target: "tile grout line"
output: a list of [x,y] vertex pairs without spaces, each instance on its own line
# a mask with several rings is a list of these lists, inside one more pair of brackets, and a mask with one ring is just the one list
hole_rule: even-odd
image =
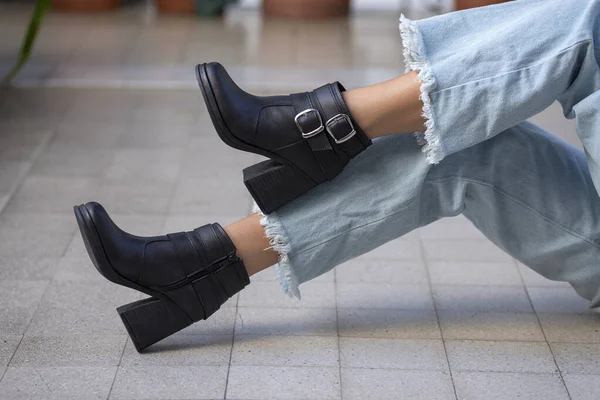
[[[225,400],[227,399],[227,395],[230,373],[232,365],[233,352],[235,341],[235,333],[239,311],[239,307],[240,295],[238,292],[237,296],[234,317],[234,321],[232,331],[231,347],[230,351],[228,367],[225,383],[225,386],[223,395],[223,399]],[[250,203],[249,207],[249,213],[252,213],[252,206]]]
[[431,278],[429,270],[429,264],[425,252],[423,241],[419,234],[419,240],[418,242],[422,260],[424,265],[428,281],[430,293],[431,298],[441,339],[444,352],[452,386],[455,399],[459,400],[454,379],[452,368],[450,364],[446,343],[443,332],[435,299],[434,294],[433,287],[431,282]]
[[[22,185],[26,177],[31,170],[35,162],[43,151],[44,151],[56,135],[56,126],[50,130],[50,134],[47,135],[33,152],[31,158],[31,163],[29,167],[18,184],[15,187],[13,191],[9,194],[8,199],[5,205],[11,200],[13,195]],[[26,333],[39,310],[41,301],[48,291],[53,280],[48,278],[47,284],[38,302],[37,303],[32,315],[28,322],[14,351],[7,363],[4,372],[0,378],[0,382],[3,380],[9,367],[24,339]],[[0,214],[4,211],[4,207],[0,210]]]
[[29,160],[29,164],[25,171],[22,174],[16,185],[14,185],[13,189],[8,193],[6,202],[0,207],[0,214],[2,213],[16,192],[22,187],[23,183],[33,168],[35,163],[39,157],[52,141],[56,135],[57,127],[53,126],[49,131],[51,132],[43,138],[39,144],[33,151]]
[[234,322],[232,330],[232,334],[231,345],[229,360],[227,373],[225,382],[225,386],[223,396],[223,400],[227,399],[227,395],[230,373],[232,365],[233,351],[235,340],[235,331],[237,323],[238,313],[239,293],[238,293],[236,301],[236,305],[234,317]]
[[529,292],[528,288],[524,280],[520,269],[516,259],[513,258],[513,262],[517,268],[518,273],[523,285],[524,290],[528,300],[531,306],[536,319],[537,323],[544,338],[544,341],[552,356],[558,375],[563,386],[567,394],[568,399],[571,400],[572,398],[563,376],[562,372],[558,364],[554,353],[547,338],[545,330],[544,330],[538,315],[537,311],[534,306],[531,298]]
[[121,364],[127,345],[129,341],[129,336],[127,336],[126,340],[123,346],[118,364],[117,364],[111,385],[108,393],[106,399],[107,400],[109,399],[112,393],[113,388],[116,381],[116,378],[120,368]]
[[23,334],[22,334],[20,339],[19,342],[15,348],[15,349],[7,363],[5,368],[1,376],[0,377],[0,384],[2,383],[3,379],[7,372],[10,365],[15,355],[23,340],[25,335]]

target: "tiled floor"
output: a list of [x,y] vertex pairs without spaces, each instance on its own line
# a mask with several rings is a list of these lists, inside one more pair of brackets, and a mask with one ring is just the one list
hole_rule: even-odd
[[[17,84],[30,87],[0,90],[0,399],[470,399],[553,399],[592,400],[600,398],[600,321],[568,285],[545,280],[489,244],[466,220],[459,218],[440,221],[364,255],[303,286],[303,302],[295,302],[282,295],[269,270],[254,277],[253,284],[207,321],[196,324],[138,355],[113,308],[141,297],[138,293],[106,282],[92,267],[76,229],[70,206],[90,200],[101,201],[125,229],[143,235],[193,228],[211,221],[228,223],[250,212],[251,201],[241,182],[240,170],[257,158],[231,150],[218,140],[193,82],[193,62],[222,59],[246,85],[266,91],[310,88],[313,82],[338,79],[353,87],[402,71],[395,16],[359,15],[350,20],[306,26],[275,21],[263,22],[254,14],[236,13],[225,24],[174,17],[146,20],[138,8],[116,15],[78,18],[53,14],[30,68]],[[20,7],[0,6],[0,60],[8,60],[25,13]],[[534,119],[575,144],[573,121],[565,122],[556,106]],[[152,72],[137,80],[136,73]]]

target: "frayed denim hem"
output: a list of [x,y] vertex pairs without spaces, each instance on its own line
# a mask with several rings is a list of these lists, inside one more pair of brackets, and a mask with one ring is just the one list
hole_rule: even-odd
[[300,300],[301,296],[297,277],[290,262],[288,254],[291,250],[288,236],[276,213],[265,215],[255,203],[252,211],[262,217],[260,223],[265,229],[265,234],[271,244],[271,248],[275,250],[279,255],[279,261],[276,267],[278,281],[286,294],[293,298]]
[[416,23],[408,19],[402,14],[400,18],[400,23],[399,27],[404,49],[404,55],[407,73],[413,71],[419,71],[418,77],[421,83],[421,92],[420,99],[423,104],[423,111],[422,115],[425,119],[426,132],[415,132],[415,136],[419,144],[423,146],[423,151],[426,155],[429,163],[436,164],[444,158],[441,146],[440,137],[435,124],[430,94],[436,88],[436,80],[427,61],[424,56],[424,52],[421,45],[421,39],[419,30]]

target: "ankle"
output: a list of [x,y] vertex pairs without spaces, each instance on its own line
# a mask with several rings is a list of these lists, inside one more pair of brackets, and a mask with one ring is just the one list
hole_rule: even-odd
[[347,91],[342,94],[353,118],[360,127],[370,139],[397,133],[408,133],[425,131],[425,121],[422,115],[423,104],[420,98],[420,82],[418,78],[418,71],[414,71],[386,82],[362,88]]
[[367,112],[368,108],[362,106],[362,97],[359,89],[342,92],[342,96],[351,114],[352,118],[369,139],[373,139],[382,135],[381,134],[378,129],[375,114]]

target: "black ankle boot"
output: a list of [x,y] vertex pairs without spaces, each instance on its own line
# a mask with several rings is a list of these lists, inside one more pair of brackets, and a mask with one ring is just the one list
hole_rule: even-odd
[[217,132],[224,142],[234,148],[266,156],[269,160],[254,165],[244,170],[244,183],[263,212],[269,213],[298,197],[319,184],[332,179],[340,173],[349,161],[368,147],[371,141],[352,118],[341,94],[345,90],[339,82],[325,85],[313,91],[285,96],[258,97],[246,93],[235,84],[222,65],[215,63],[197,65],[197,77],[210,115]]
[[188,232],[177,233],[154,237],[139,237],[128,234],[117,227],[99,203],[87,203],[73,208],[88,253],[97,270],[110,281],[148,294],[151,298],[121,306],[117,310],[138,352],[195,322],[207,318],[220,308],[222,304],[250,283],[244,264],[236,255],[236,248],[223,229],[219,224],[209,224]]

